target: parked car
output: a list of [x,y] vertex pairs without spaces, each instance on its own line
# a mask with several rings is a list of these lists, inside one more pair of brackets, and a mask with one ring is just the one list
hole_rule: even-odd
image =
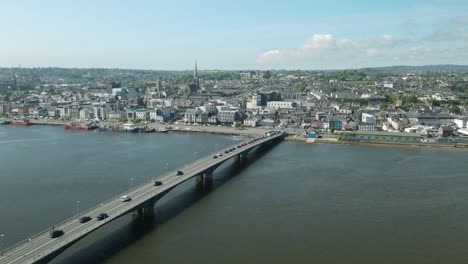
[[91,220],[92,218],[88,216],[84,216],[80,218],[79,221],[81,223],[85,223]]
[[129,196],[125,195],[121,197],[120,200],[122,202],[126,202],[131,201],[131,198]]
[[62,230],[55,230],[51,231],[49,235],[50,235],[50,238],[57,238],[63,235],[64,233],[64,231]]
[[154,184],[154,186],[161,186],[163,183],[160,181],[155,181]]
[[108,214],[106,213],[102,213],[97,216],[97,220],[100,221],[105,219],[108,218]]

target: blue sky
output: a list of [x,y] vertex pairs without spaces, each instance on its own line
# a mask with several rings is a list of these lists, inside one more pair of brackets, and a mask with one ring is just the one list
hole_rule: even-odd
[[390,1],[360,0],[337,0],[317,1],[313,0],[267,1],[239,0],[235,1],[209,0],[188,1],[172,0],[96,1],[44,0],[40,1],[0,0],[0,66],[7,67],[20,64],[25,67],[53,66],[62,67],[91,67],[175,70],[192,69],[194,60],[198,59],[200,69],[335,69],[395,65],[453,64],[468,64],[468,1],[464,0],[394,0]]

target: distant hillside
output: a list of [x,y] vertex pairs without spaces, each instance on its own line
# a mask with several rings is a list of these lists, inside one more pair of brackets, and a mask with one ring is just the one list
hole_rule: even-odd
[[379,67],[363,68],[359,70],[369,71],[390,72],[437,72],[464,71],[468,71],[468,65],[436,65],[414,66],[407,66],[401,65],[403,66],[395,66]]

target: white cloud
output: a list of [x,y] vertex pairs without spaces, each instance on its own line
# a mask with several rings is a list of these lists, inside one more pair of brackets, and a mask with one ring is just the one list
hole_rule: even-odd
[[303,46],[304,51],[312,50],[316,50],[325,49],[332,47],[335,43],[335,39],[333,35],[329,34],[315,34],[308,40],[307,40]]
[[261,64],[270,62],[275,60],[279,58],[281,54],[281,52],[277,49],[273,49],[275,50],[271,50],[264,52],[258,56],[257,61],[257,62]]
[[[264,67],[332,69],[379,66],[391,65],[396,61],[402,64],[418,64],[455,63],[466,60],[467,52],[457,51],[457,46],[448,46],[442,43],[425,38],[416,37],[410,38],[403,38],[389,34],[383,34],[378,37],[363,39],[356,39],[340,38],[332,34],[314,34],[297,48],[281,49],[272,49],[258,55],[257,59],[258,65]],[[458,39],[468,39],[468,30],[455,30]],[[441,37],[452,37],[453,31],[447,36],[438,36]]]

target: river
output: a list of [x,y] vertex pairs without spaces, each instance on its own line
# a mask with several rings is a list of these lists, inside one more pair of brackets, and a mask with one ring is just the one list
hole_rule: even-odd
[[[156,204],[154,216],[143,218],[127,215],[102,228],[81,240],[55,259],[52,263],[344,263],[468,263],[466,250],[468,229],[468,152],[439,149],[378,147],[283,142],[266,151],[254,151],[245,163],[230,161],[215,171],[213,187],[209,188],[198,188],[194,180],[188,181],[168,194]],[[0,126],[0,233],[5,235],[2,246],[8,246],[100,202],[204,155],[238,142],[239,138],[234,137],[196,134],[137,134],[67,131],[57,127],[38,126],[26,127]]]

